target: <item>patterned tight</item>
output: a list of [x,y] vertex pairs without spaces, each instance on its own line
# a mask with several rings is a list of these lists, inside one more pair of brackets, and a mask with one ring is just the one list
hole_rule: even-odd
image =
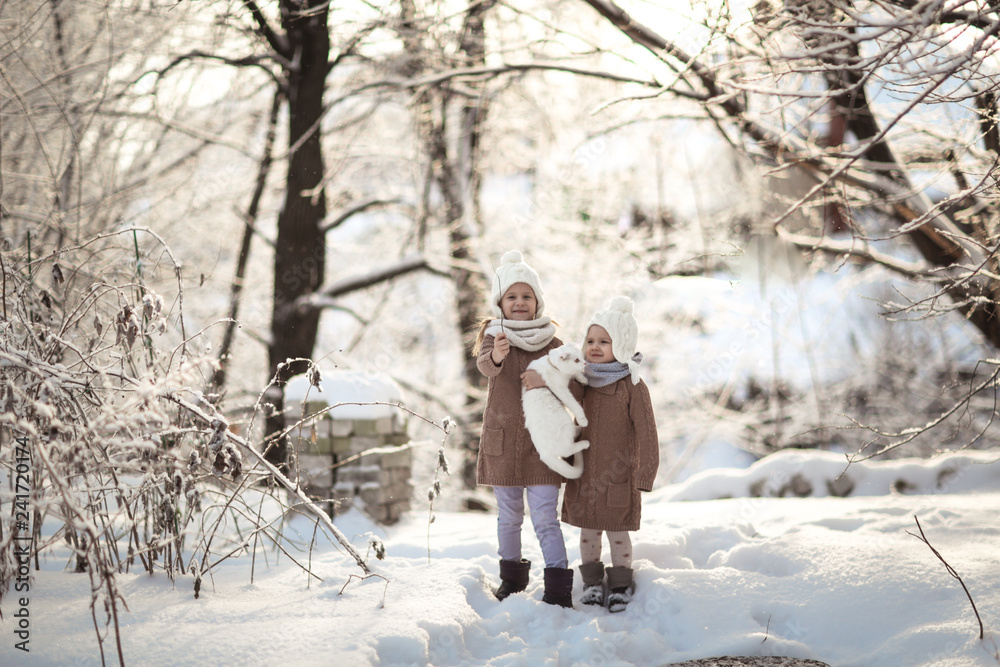
[[[612,565],[618,567],[631,567],[632,561],[632,546],[629,531],[613,532],[607,532],[609,542]],[[591,529],[581,529],[580,540],[580,551],[582,563],[593,562],[600,562],[602,549],[602,535],[604,531]]]

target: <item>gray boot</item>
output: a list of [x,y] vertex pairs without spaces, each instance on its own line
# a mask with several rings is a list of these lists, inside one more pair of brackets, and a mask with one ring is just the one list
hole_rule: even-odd
[[631,568],[616,566],[607,569],[607,574],[608,586],[610,590],[608,597],[608,608],[611,613],[616,613],[624,611],[631,600],[632,594],[634,590],[633,571]]
[[583,584],[583,590],[581,598],[581,602],[586,605],[592,605],[603,606],[605,601],[604,580],[605,570],[603,562],[593,562],[583,563],[579,567]]

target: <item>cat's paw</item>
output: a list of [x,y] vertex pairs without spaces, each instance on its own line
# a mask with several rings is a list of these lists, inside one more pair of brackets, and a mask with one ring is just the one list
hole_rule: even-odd
[[580,417],[582,418],[578,418],[577,422],[579,426],[584,427],[588,426],[588,420],[584,417]]

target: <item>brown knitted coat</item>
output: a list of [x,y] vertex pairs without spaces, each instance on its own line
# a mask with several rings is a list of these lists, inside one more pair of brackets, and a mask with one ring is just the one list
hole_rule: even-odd
[[485,336],[477,360],[478,369],[489,379],[487,400],[484,414],[477,469],[477,480],[480,485],[503,486],[561,485],[566,479],[546,466],[539,457],[526,426],[521,400],[522,390],[520,377],[529,363],[563,344],[557,337],[544,348],[533,353],[511,346],[509,354],[499,367],[493,361],[491,355],[494,345],[494,336]]
[[647,385],[641,380],[634,386],[628,376],[609,385],[585,388],[583,404],[588,423],[580,437],[589,440],[591,446],[583,451],[584,468],[581,478],[567,481],[562,508],[562,521],[583,528],[615,532],[636,530],[640,527],[641,509],[640,491],[651,491],[659,463],[659,447],[654,415]]

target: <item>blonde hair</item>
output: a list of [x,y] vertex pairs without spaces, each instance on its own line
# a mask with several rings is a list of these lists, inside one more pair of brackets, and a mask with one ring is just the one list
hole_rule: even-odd
[[488,317],[484,317],[478,324],[480,328],[473,348],[472,357],[478,357],[481,350],[483,341],[485,337],[485,332],[490,322],[496,318]]

